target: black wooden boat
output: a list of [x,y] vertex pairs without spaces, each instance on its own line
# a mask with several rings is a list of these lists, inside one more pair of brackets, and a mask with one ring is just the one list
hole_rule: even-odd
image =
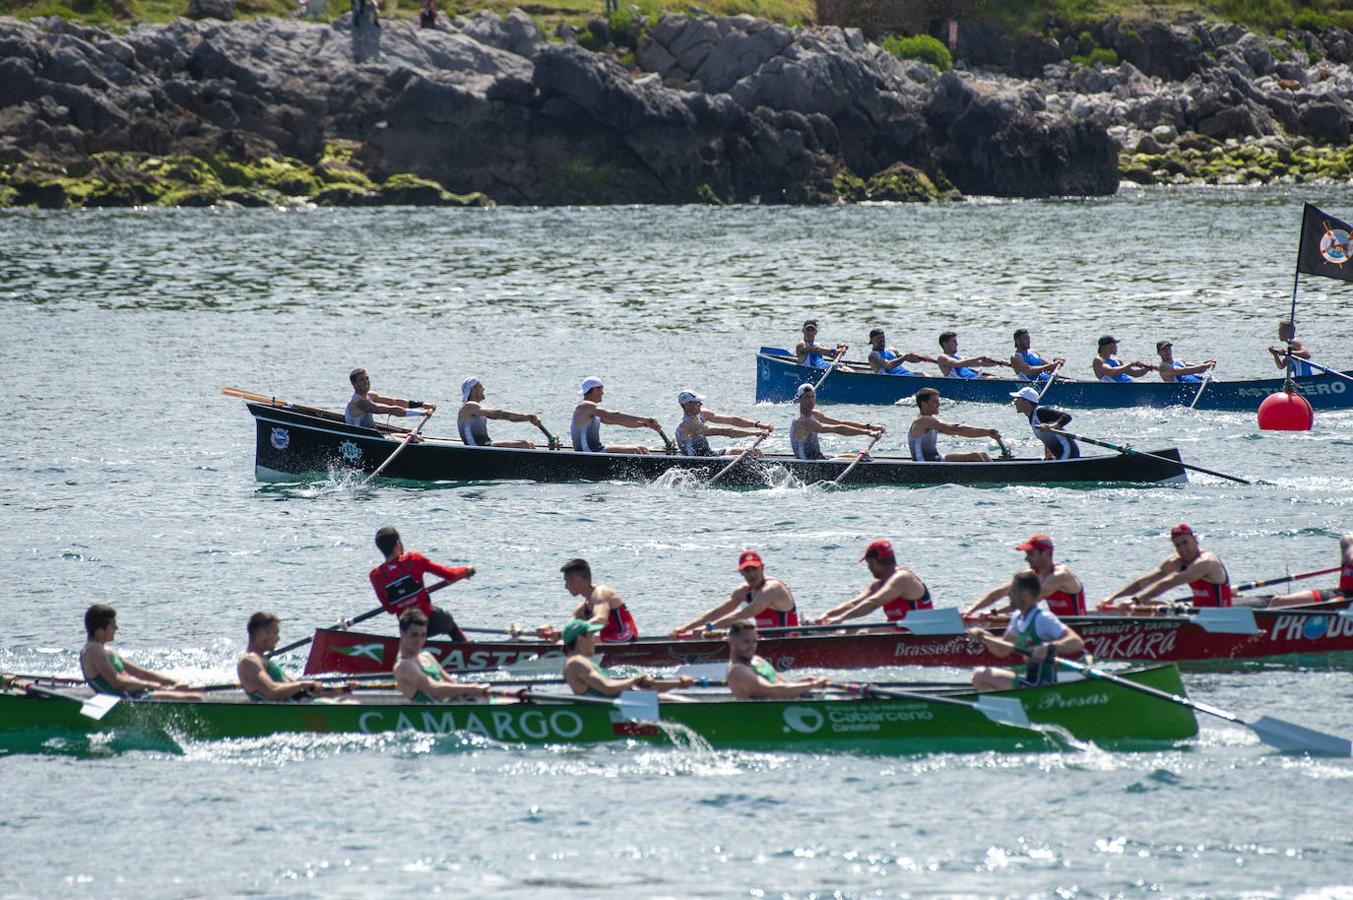
[[[381,473],[384,478],[429,482],[466,482],[500,480],[556,481],[652,481],[670,472],[686,473],[692,480],[706,481],[731,461],[729,457],[693,458],[657,453],[645,456],[553,450],[469,447],[458,441],[429,437],[407,446]],[[245,403],[256,422],[256,477],[262,481],[294,481],[344,471],[372,473],[400,446],[404,431],[381,426],[373,429],[345,424],[341,413],[295,406],[279,401]],[[1187,480],[1176,449],[1154,451],[1165,460],[1135,454],[1091,456],[1065,461],[1014,458],[983,463],[916,462],[898,457],[876,457],[855,467],[843,483],[848,486],[957,484],[1134,483],[1183,482]],[[718,481],[719,486],[769,486],[791,478],[805,484],[835,480],[850,461],[802,461],[789,456],[767,454],[759,459],[741,461]]]

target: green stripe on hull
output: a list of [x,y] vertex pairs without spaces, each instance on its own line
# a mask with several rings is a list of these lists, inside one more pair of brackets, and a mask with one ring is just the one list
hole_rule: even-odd
[[[16,735],[74,731],[181,735],[195,739],[251,738],[283,733],[375,733],[409,731],[438,734],[472,734],[502,742],[534,744],[591,743],[630,738],[665,742],[695,735],[716,747],[789,750],[845,750],[884,753],[1050,749],[1060,744],[1039,731],[992,722],[976,709],[920,700],[839,698],[796,701],[735,702],[725,698],[662,704],[662,725],[618,722],[610,707],[561,703],[411,704],[389,698],[367,699],[358,704],[255,703],[233,698],[201,703],[122,701],[97,723],[79,713],[79,702],[0,694],[0,741],[9,746]],[[1020,698],[1034,724],[1055,726],[1077,739],[1124,746],[1186,739],[1198,733],[1193,711],[1104,682],[1087,681],[1005,693]],[[1124,676],[1162,690],[1184,694],[1177,668],[1168,665]]]

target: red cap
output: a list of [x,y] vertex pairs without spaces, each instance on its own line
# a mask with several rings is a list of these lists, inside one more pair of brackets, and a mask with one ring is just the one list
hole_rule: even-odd
[[753,550],[744,550],[740,555],[738,561],[738,570],[741,571],[750,568],[764,568],[764,564],[761,558],[757,552]]
[[1053,541],[1049,535],[1042,533],[1036,533],[1023,543],[1016,546],[1016,550],[1027,551],[1036,549],[1051,552],[1054,548]]
[[870,543],[860,561],[864,561],[871,558],[890,561],[896,560],[892,544],[887,540],[880,539]]
[[1187,524],[1181,523],[1171,528],[1170,535],[1172,538],[1179,535],[1184,534],[1194,535],[1194,530]]

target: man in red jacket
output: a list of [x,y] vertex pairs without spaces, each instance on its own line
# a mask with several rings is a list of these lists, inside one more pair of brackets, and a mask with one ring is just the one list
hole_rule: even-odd
[[419,609],[428,619],[427,636],[448,634],[454,642],[464,642],[468,640],[447,611],[431,604],[428,592],[424,587],[423,576],[429,572],[451,582],[471,577],[476,573],[473,566],[446,567],[430,560],[416,552],[406,552],[399,533],[393,526],[379,528],[375,537],[376,546],[385,555],[385,561],[370,571],[369,577],[379,601],[386,610],[397,617],[409,609]]

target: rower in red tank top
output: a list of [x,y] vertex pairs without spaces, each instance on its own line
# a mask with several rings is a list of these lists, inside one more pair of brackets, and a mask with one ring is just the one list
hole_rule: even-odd
[[698,630],[725,627],[736,621],[753,618],[758,628],[777,628],[798,626],[799,620],[795,600],[788,586],[780,580],[766,575],[763,561],[757,552],[749,549],[742,552],[738,559],[738,568],[745,582],[733,589],[726,600],[672,631],[671,637],[688,637]]
[[[1014,549],[1024,551],[1026,562],[1039,579],[1041,588],[1038,600],[1045,602],[1048,610],[1058,617],[1086,615],[1086,608],[1083,584],[1067,565],[1055,563],[1053,557],[1054,546],[1050,535],[1037,533]],[[963,612],[965,616],[970,616],[1008,596],[1013,584],[1013,580],[995,588]]]
[[[570,618],[594,623],[602,627],[597,638],[602,642],[624,642],[636,640],[639,636],[637,625],[621,596],[610,586],[593,583],[590,565],[583,559],[568,560],[561,568],[565,587],[571,595],[582,599]],[[561,632],[549,624],[537,628],[537,634],[548,640],[557,639]]]
[[888,540],[877,540],[869,544],[860,561],[867,563],[872,579],[868,586],[854,597],[832,609],[816,621],[820,624],[834,624],[867,615],[877,609],[882,609],[889,623],[901,623],[910,611],[934,608],[929,589],[914,572],[898,565],[892,545]]
[[1213,552],[1202,549],[1195,533],[1189,525],[1182,523],[1171,528],[1170,537],[1176,553],[1161,562],[1157,569],[1127,584],[1101,602],[1100,609],[1110,608],[1119,597],[1127,597],[1137,605],[1157,604],[1163,602],[1155,599],[1176,586],[1186,585],[1190,588],[1192,605],[1199,607],[1231,607],[1232,593],[1227,572],[1219,557]]
[[1326,602],[1343,599],[1353,599],[1353,531],[1342,535],[1340,539],[1340,577],[1336,589],[1323,589],[1305,590],[1274,597],[1268,603],[1268,608]]

